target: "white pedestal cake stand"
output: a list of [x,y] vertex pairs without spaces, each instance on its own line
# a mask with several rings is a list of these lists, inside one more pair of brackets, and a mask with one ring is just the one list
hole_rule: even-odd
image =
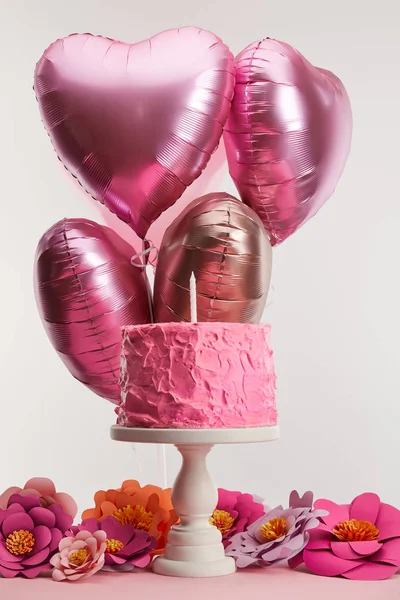
[[232,429],[148,429],[111,426],[111,438],[118,441],[136,443],[149,443],[174,444],[182,455],[182,465],[172,489],[172,502],[180,518],[180,523],[172,527],[169,533],[164,555],[156,558],[153,563],[153,572],[163,575],[182,577],[208,577],[228,575],[235,572],[235,563],[233,558],[225,556],[221,534],[216,527],[210,525],[209,519],[217,504],[218,496],[216,487],[208,471],[206,461],[207,455],[215,444],[248,443],[272,441],[279,437],[279,426]]

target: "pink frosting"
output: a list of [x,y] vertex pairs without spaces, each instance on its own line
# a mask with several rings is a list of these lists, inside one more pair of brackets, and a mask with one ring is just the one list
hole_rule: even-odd
[[275,405],[275,376],[272,351],[269,345],[270,325],[223,323],[171,323],[132,326],[123,328],[123,336],[121,366],[121,405],[116,409],[119,425],[131,427],[166,428],[230,428],[274,425],[277,421],[277,413]]

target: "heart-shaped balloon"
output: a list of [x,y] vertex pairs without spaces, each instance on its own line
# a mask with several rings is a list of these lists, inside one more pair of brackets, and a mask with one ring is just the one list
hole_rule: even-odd
[[350,103],[344,87],[340,80],[330,72],[313,66],[297,51],[287,44],[270,38],[250,45],[241,52],[236,59],[236,84],[232,108],[224,136],[230,172],[243,201],[254,209],[262,220],[273,245],[281,243],[317,212],[333,193],[344,168],[350,148],[352,127],[352,119]]
[[190,321],[190,278],[193,271],[196,277],[197,321],[258,323],[261,318],[269,289],[272,260],[272,250],[262,222],[253,210],[235,198],[226,193],[213,193],[194,200],[165,232],[160,249],[155,277],[154,300],[155,321],[159,322],[176,321]]
[[218,144],[230,109],[234,86],[234,59],[226,45],[212,33],[197,28],[190,27],[163,32],[148,40],[133,45],[87,34],[76,34],[57,41],[50,45],[38,62],[35,72],[34,86],[44,124],[61,161],[91,195],[133,228],[143,239],[151,223],[180,197],[184,191],[201,173]]
[[85,219],[64,219],[51,227],[43,236],[38,245],[35,263],[34,285],[38,309],[46,331],[53,346],[73,376],[94,392],[118,404],[120,399],[119,381],[121,344],[121,326],[151,322],[151,307],[150,290],[144,270],[137,259],[133,259],[136,267],[130,262],[135,253],[133,248],[110,229]]

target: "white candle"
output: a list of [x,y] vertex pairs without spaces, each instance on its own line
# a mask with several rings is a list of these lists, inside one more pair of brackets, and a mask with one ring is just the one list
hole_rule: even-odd
[[190,279],[190,318],[191,322],[197,322],[197,307],[196,284],[196,280],[194,272],[192,272]]

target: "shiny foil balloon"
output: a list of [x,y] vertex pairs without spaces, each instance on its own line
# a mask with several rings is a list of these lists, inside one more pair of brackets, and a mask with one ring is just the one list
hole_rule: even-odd
[[260,321],[266,301],[271,275],[272,253],[270,244],[261,221],[253,210],[235,198],[225,193],[214,193],[202,197],[192,202],[165,232],[160,249],[155,277],[154,302],[155,320],[159,322],[176,321],[190,321],[190,277],[193,271],[196,278],[197,321],[256,323]]
[[34,284],[38,309],[48,336],[53,346],[73,376],[93,391],[115,403],[119,403],[120,392],[119,387],[121,338],[120,326],[151,322],[151,309],[150,290],[144,269],[131,265],[131,257],[135,254],[135,250],[110,229],[85,219],[64,219],[51,227],[39,241],[35,262]]
[[352,126],[352,117],[349,99],[341,81],[331,72],[313,66],[297,51],[287,44],[270,38],[250,45],[241,52],[236,59],[236,85],[232,109],[224,137],[230,172],[243,201],[254,209],[261,218],[270,237],[272,245],[281,243],[317,212],[333,193],[344,168],[350,149]]
[[234,59],[226,45],[211,32],[190,27],[166,31],[140,43],[130,44],[88,34],[76,34],[52,43],[40,59],[35,70],[34,87],[43,121],[58,155],[66,167],[91,195],[133,228],[143,239],[151,223],[180,197],[184,191],[201,173],[218,144],[230,109],[234,86]]

